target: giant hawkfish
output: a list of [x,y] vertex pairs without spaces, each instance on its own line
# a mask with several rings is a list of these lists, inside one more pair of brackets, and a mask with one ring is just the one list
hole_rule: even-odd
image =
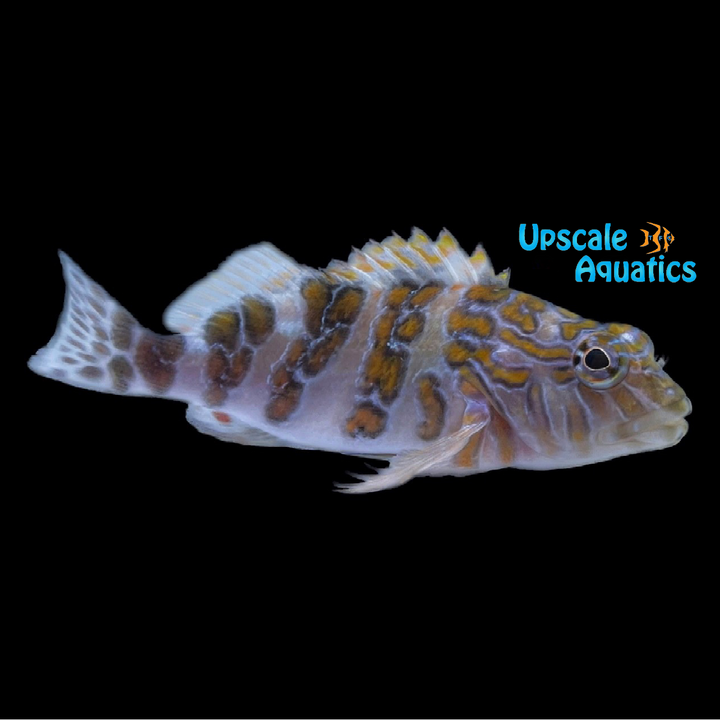
[[304,267],[266,242],[237,251],[216,271],[194,285],[170,305],[163,317],[169,336],[145,329],[64,253],[60,253],[67,292],[56,334],[28,363],[35,373],[75,386],[122,395],[163,397],[188,403],[187,418],[200,432],[243,445],[309,448],[388,460],[390,465],[373,475],[355,476],[360,482],[336,484],[340,491],[359,493],[395,487],[417,476],[467,475],[500,468],[551,469],[581,466],[629,454],[672,446],[685,436],[691,405],[683,390],[666,374],[647,334],[628,324],[588,320],[542,299],[510,288],[508,270],[497,275],[481,245],[469,256],[447,230],[434,241],[417,229],[407,241],[394,234],[380,243],[371,241],[344,262],[333,260],[324,271]]

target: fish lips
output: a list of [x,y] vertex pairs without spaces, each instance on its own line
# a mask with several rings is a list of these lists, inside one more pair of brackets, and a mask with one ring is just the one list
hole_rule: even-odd
[[597,437],[599,442],[605,445],[614,445],[620,443],[637,443],[648,446],[657,447],[669,447],[679,442],[688,431],[688,423],[684,418],[692,412],[692,406],[688,396],[683,397],[667,405],[650,412],[640,417],[600,430]]

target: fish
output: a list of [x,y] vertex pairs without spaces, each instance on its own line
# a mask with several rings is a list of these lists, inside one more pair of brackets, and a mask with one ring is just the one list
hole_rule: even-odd
[[154,396],[187,403],[187,420],[201,433],[242,445],[314,449],[388,461],[388,467],[334,485],[343,493],[367,493],[399,486],[418,476],[463,476],[508,467],[542,470],[577,467],[635,453],[672,447],[687,433],[691,404],[684,391],[667,375],[648,335],[627,323],[594,321],[509,286],[509,270],[496,274],[482,244],[469,255],[446,229],[434,241],[416,227],[407,241],[395,234],[352,251],[347,261],[334,260],[322,271],[303,266],[266,241],[234,252],[217,270],[190,287],[166,309],[163,319],[169,335],[148,330],[63,252],[59,252],[67,291],[55,336],[27,363],[34,373],[77,387],[128,396]]

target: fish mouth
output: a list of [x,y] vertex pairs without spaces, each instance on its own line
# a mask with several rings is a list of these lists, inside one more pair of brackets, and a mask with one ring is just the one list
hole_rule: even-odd
[[688,429],[688,424],[684,419],[692,410],[691,401],[684,395],[683,397],[667,405],[650,412],[642,416],[602,430],[598,433],[598,440],[603,444],[627,443],[631,442],[660,447],[666,447],[676,444],[686,433]]

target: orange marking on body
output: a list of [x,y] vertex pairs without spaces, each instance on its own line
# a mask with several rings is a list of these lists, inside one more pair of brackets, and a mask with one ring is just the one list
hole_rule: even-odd
[[472,355],[474,359],[479,360],[484,367],[489,368],[495,367],[491,359],[492,351],[489,347],[481,347],[476,350]]
[[566,407],[567,411],[566,418],[568,426],[568,434],[571,440],[577,443],[582,443],[587,436],[588,430],[586,426],[586,421],[581,409],[576,403],[571,402]]
[[348,329],[344,326],[339,326],[324,335],[312,346],[304,360],[303,367],[307,375],[317,375],[320,371],[324,369],[330,359],[344,343],[348,335]]
[[418,386],[418,395],[425,419],[418,425],[418,436],[424,440],[432,440],[438,438],[443,428],[445,415],[445,401],[439,389],[440,385],[439,379],[433,375],[428,375],[420,379]]
[[[655,373],[647,373],[643,372],[639,373],[634,372],[629,374],[625,382],[630,386],[640,391],[642,398],[656,404],[662,404],[666,395],[666,390],[676,385],[668,376],[660,377]],[[613,388],[610,392],[614,394],[617,390]]]
[[554,381],[558,383],[566,383],[575,380],[576,377],[575,372],[572,368],[568,368],[564,369],[553,369],[551,374]]
[[379,380],[378,384],[381,400],[387,404],[396,398],[399,391],[399,386],[404,373],[404,358],[400,355],[393,354],[386,357],[383,366],[383,372]]
[[483,285],[476,285],[469,288],[465,295],[466,300],[477,302],[490,302],[494,303],[505,299],[510,294],[510,289],[504,287]]
[[293,380],[294,374],[284,365],[279,365],[272,373],[271,381],[274,388],[280,389],[287,385],[291,381]]
[[552,432],[549,419],[543,405],[541,385],[535,383],[531,385],[528,394],[528,414],[532,418],[534,431],[546,453],[553,455],[558,451],[558,446]]
[[455,309],[448,315],[447,328],[448,332],[452,334],[465,331],[473,333],[481,337],[486,337],[491,333],[493,326],[492,321],[484,315],[474,316],[467,315],[459,310]]
[[232,352],[236,347],[240,329],[240,316],[235,310],[225,310],[214,313],[205,324],[204,333],[206,343],[210,346],[217,344],[222,345],[228,352]]
[[423,307],[430,303],[438,294],[442,292],[442,286],[435,284],[428,284],[417,290],[410,299],[409,303],[411,307],[416,308]]
[[399,312],[396,310],[388,310],[379,317],[376,323],[375,330],[375,347],[381,347],[390,342],[393,327],[399,316]]
[[368,392],[375,386],[383,372],[383,366],[385,358],[385,353],[383,348],[375,348],[370,352],[365,365],[365,386],[363,389]]
[[162,336],[146,330],[138,343],[135,353],[135,365],[143,378],[153,391],[160,393],[166,392],[173,383],[176,375],[176,363],[183,354],[185,342],[183,336]]
[[460,378],[459,389],[462,394],[469,399],[478,400],[483,400],[487,398],[487,394],[485,389],[479,376],[468,367],[466,366],[461,368],[458,372]]
[[[639,353],[648,347],[649,339],[644,333],[637,333],[637,339],[633,342],[626,343],[628,349],[632,352]],[[635,329],[631,325],[620,323],[610,323],[607,327],[608,332],[618,336],[628,333],[631,335],[635,335]]]
[[220,347],[215,347],[208,352],[206,363],[206,375],[211,382],[219,382],[226,372],[229,367],[229,359],[225,351]]
[[352,437],[361,436],[371,438],[379,436],[385,428],[387,417],[387,413],[379,407],[369,402],[365,402],[359,404],[355,409],[354,414],[346,420],[346,430]]
[[408,343],[415,339],[424,330],[425,319],[423,315],[417,311],[407,316],[397,328],[397,336],[399,340],[405,343]]
[[291,342],[288,348],[285,360],[289,368],[295,368],[301,359],[303,354],[306,350],[307,344],[304,338],[300,337]]
[[508,329],[503,329],[500,333],[500,338],[505,342],[536,358],[549,360],[554,359],[559,359],[570,360],[571,356],[570,350],[564,346],[543,347],[536,344],[531,340],[517,336],[515,333]]
[[584,329],[589,329],[597,327],[598,325],[597,321],[587,320],[583,320],[578,322],[564,323],[561,326],[562,337],[566,340],[572,340]]
[[224,381],[226,386],[230,388],[234,388],[241,384],[250,368],[253,356],[253,351],[249,347],[243,346],[230,358],[230,364]]
[[500,460],[504,465],[509,466],[512,462],[514,458],[513,435],[512,429],[504,418],[495,412],[492,422],[492,427],[499,446],[499,456]]
[[398,309],[407,298],[415,289],[412,285],[400,285],[399,286],[392,288],[389,292],[386,299],[386,303],[389,308]]
[[275,323],[275,314],[274,307],[262,298],[250,297],[246,297],[243,303],[242,310],[246,339],[253,345],[260,345],[265,342],[274,331]]
[[475,466],[478,453],[482,437],[483,430],[481,430],[471,436],[466,444],[456,456],[456,464],[461,467],[470,468]]
[[533,311],[538,312],[542,311],[547,308],[547,304],[542,300],[534,296],[523,293],[523,302],[526,307]]
[[461,365],[468,361],[473,355],[473,351],[465,346],[456,342],[452,342],[444,347],[444,355],[447,363],[454,366]]
[[215,411],[212,413],[219,422],[227,424],[231,422],[231,417],[227,414],[223,412]]
[[495,379],[511,384],[520,385],[524,384],[530,376],[530,370],[521,368],[506,368],[499,366],[495,366],[492,371],[492,374]]
[[297,409],[304,388],[303,384],[291,379],[287,384],[274,390],[273,395],[266,409],[266,416],[271,420],[279,422],[285,421]]
[[305,322],[308,332],[316,336],[321,332],[323,314],[331,299],[332,293],[331,286],[323,280],[318,278],[313,278],[306,282],[301,289],[301,293],[306,303]]
[[519,326],[524,332],[529,333],[536,330],[536,323],[532,315],[530,315],[523,299],[525,297],[523,293],[518,293],[515,299],[501,309],[501,314],[505,319],[514,324]]
[[624,413],[630,418],[638,416],[644,412],[644,408],[633,394],[621,385],[620,385],[613,389],[614,390],[612,397]]
[[607,401],[611,398],[607,391],[601,391],[593,390],[580,383],[577,386],[577,390],[580,396],[590,411],[592,417],[603,421],[607,416],[609,410]]
[[337,291],[327,312],[327,322],[332,326],[338,323],[351,324],[356,320],[360,312],[365,294],[362,289],[354,287],[343,287]]

